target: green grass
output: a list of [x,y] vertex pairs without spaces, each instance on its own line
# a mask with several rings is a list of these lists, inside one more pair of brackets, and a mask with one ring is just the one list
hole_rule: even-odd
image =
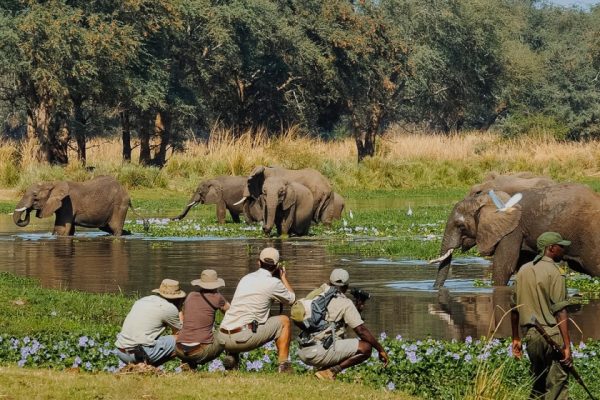
[[26,370],[13,367],[2,367],[0,371],[0,399],[7,399],[107,399],[253,399],[257,400],[272,399],[285,399],[296,400],[331,398],[356,399],[413,399],[414,397],[353,384],[340,382],[320,382],[311,376],[241,373],[190,373],[149,376],[134,374],[117,375],[105,373],[90,374],[70,373],[42,370]]
[[12,335],[42,335],[51,334],[59,331],[76,333],[95,332],[102,334],[111,335],[115,334],[123,319],[133,302],[132,298],[120,295],[104,294],[91,294],[82,292],[41,288],[35,279],[19,277],[8,273],[0,272],[0,326],[3,334]]

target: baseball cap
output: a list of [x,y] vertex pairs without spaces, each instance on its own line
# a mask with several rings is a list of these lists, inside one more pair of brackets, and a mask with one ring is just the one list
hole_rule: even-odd
[[330,275],[330,283],[335,286],[346,286],[349,280],[349,275],[347,271],[343,269],[338,268],[333,270]]
[[271,247],[267,247],[262,250],[259,257],[260,261],[266,264],[272,265],[276,265],[279,261],[280,256],[279,255],[279,251],[276,249]]
[[562,246],[569,246],[572,241],[564,240],[560,234],[556,232],[543,232],[537,239],[537,246],[538,250],[542,251],[548,246],[555,244]]

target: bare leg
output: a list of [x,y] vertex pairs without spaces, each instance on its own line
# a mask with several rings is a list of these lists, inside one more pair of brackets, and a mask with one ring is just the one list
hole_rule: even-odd
[[290,318],[284,315],[279,316],[283,326],[280,336],[276,340],[276,345],[278,352],[278,359],[279,363],[287,361],[289,356],[289,349],[291,338],[292,328]]

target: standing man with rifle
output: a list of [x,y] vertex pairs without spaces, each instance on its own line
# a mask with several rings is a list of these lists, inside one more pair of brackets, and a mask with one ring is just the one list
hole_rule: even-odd
[[[531,397],[558,400],[568,400],[568,373],[573,364],[568,327],[568,316],[566,308],[568,305],[565,275],[557,263],[562,260],[566,248],[571,242],[563,239],[558,232],[545,232],[537,238],[537,247],[540,252],[533,261],[522,266],[516,275],[514,294],[515,304],[511,313],[513,356],[519,359],[523,356],[519,328],[525,333],[524,340],[527,344],[527,351],[531,364],[531,368],[534,380]],[[561,356],[557,357],[552,347],[536,327],[537,320],[544,332],[562,348]]]

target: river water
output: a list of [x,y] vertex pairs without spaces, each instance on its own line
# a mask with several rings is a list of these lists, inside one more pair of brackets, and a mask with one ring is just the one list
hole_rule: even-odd
[[[0,271],[38,278],[44,287],[71,289],[93,292],[121,292],[145,295],[165,278],[180,280],[185,291],[190,289],[189,282],[198,278],[202,269],[213,268],[227,283],[221,292],[230,300],[241,276],[255,270],[259,251],[266,246],[277,247],[287,264],[289,280],[300,297],[327,280],[331,269],[339,267],[349,270],[352,286],[364,289],[373,294],[362,316],[373,333],[415,339],[422,339],[427,337],[462,340],[466,337],[488,336],[495,328],[497,337],[510,336],[510,316],[506,315],[496,330],[496,324],[508,308],[510,292],[507,288],[478,288],[473,285],[474,279],[484,279],[490,261],[476,257],[454,257],[451,276],[443,290],[432,290],[437,267],[428,265],[425,260],[374,258],[363,258],[351,255],[331,255],[326,252],[324,241],[313,238],[293,238],[289,240],[203,237],[199,238],[149,238],[139,235],[115,238],[98,231],[80,229],[73,238],[59,238],[51,235],[52,219],[41,220],[34,218],[27,228],[19,228],[14,225],[10,216],[0,216]],[[596,301],[586,305],[572,317],[582,333],[571,324],[571,335],[574,342],[587,338],[600,339],[600,302]],[[382,206],[405,207],[406,203]],[[278,306],[272,309],[277,314]]]

